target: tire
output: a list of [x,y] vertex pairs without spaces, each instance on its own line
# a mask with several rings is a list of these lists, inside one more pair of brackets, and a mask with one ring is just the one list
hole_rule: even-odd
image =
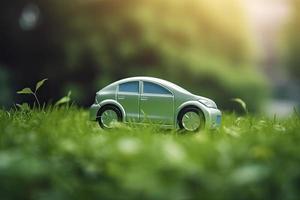
[[182,109],[178,116],[178,124],[180,129],[189,132],[197,132],[205,128],[205,118],[203,113],[200,109],[192,107],[190,107]]
[[[113,122],[121,122],[122,120],[122,114],[120,110],[115,106],[111,105],[107,105],[100,108],[97,115],[97,120],[101,128],[105,129],[109,129],[113,128]],[[111,118],[112,120],[108,119]]]

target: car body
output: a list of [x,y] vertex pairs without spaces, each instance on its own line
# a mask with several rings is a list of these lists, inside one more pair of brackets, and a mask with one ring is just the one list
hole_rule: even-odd
[[[217,107],[213,100],[193,94],[175,84],[168,81],[157,78],[149,77],[132,77],[117,81],[105,87],[96,93],[95,102],[90,108],[90,120],[98,120],[101,126],[105,128],[109,128],[108,124],[104,124],[105,120],[112,118],[119,121],[138,123],[150,123],[159,124],[175,128],[184,128],[188,130],[194,131],[204,127],[209,128],[215,128],[220,126],[221,122],[221,112]],[[201,126],[193,128],[194,124],[192,123],[198,124],[199,119],[201,123]],[[188,123],[191,128],[186,128]],[[195,122],[191,121],[194,117]],[[109,113],[108,108],[111,108]]]

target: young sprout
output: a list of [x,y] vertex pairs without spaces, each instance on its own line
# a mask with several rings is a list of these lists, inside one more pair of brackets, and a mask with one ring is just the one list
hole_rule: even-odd
[[22,89],[22,90],[16,92],[19,94],[30,94],[34,96],[36,102],[37,102],[39,110],[41,107],[40,102],[37,96],[37,92],[42,85],[43,85],[45,81],[49,80],[47,79],[48,78],[44,79],[36,83],[36,86],[34,92],[31,88],[27,87]]
[[71,94],[72,94],[70,90],[67,95],[68,96],[65,96],[58,100],[55,104],[55,106],[56,106],[60,105],[65,104],[69,105],[69,103],[71,100]]

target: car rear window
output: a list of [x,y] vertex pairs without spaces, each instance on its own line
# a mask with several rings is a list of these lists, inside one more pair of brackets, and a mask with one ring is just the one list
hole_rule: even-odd
[[163,87],[159,85],[149,82],[144,82],[143,87],[143,91],[144,93],[157,94],[162,94],[171,95],[171,92]]
[[139,93],[139,82],[137,81],[132,81],[134,82],[130,82],[124,83],[119,85],[119,92],[128,92]]

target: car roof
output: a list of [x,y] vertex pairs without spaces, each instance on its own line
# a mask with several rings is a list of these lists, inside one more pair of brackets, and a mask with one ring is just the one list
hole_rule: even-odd
[[146,81],[156,83],[164,86],[170,89],[175,90],[179,92],[190,94],[191,94],[190,92],[179,86],[173,83],[159,78],[143,76],[139,76],[135,77],[131,77],[122,79],[111,84],[112,85],[116,85],[132,81]]

